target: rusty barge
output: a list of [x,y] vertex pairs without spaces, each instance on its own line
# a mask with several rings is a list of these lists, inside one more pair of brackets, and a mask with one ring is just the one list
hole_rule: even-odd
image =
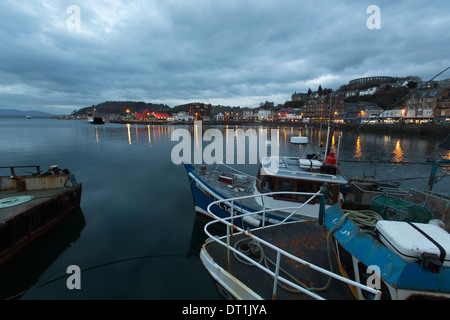
[[[5,264],[21,251],[57,225],[63,220],[80,208],[82,184],[77,182],[74,175],[67,169],[61,169],[54,165],[48,171],[42,172],[39,165],[32,166],[14,166],[0,167],[0,172],[9,171],[9,175],[0,175],[0,265]],[[31,169],[35,169],[35,172],[26,172]],[[21,170],[25,173],[17,173]]]

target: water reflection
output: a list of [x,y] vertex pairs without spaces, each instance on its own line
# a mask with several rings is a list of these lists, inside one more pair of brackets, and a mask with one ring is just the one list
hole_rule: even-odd
[[[80,209],[75,212],[65,219],[52,230],[39,239],[26,249],[20,253],[12,260],[0,268],[0,299],[7,299],[11,297],[27,290],[39,281],[40,277],[68,247],[79,239],[80,235],[86,224],[83,212]],[[15,298],[20,299],[20,296]]]
[[400,145],[400,139],[398,139],[395,148],[393,152],[394,156],[394,157],[393,161],[398,162],[402,162],[404,159],[404,153]]
[[150,148],[152,143],[151,137],[150,130],[150,125],[147,125],[148,140],[149,142]]
[[105,140],[123,141],[124,135],[125,135],[129,145],[140,144],[146,144],[150,147],[156,144],[165,144],[170,139],[171,135],[175,128],[170,126],[148,125],[140,125],[134,124],[134,128],[132,128],[132,124],[127,124],[118,126],[116,125],[106,127],[102,130],[95,129],[95,138],[97,142]]
[[362,157],[361,144],[360,140],[360,136],[358,136],[356,143],[355,155],[354,156],[355,158],[360,159]]
[[132,144],[131,141],[130,125],[131,124],[126,124],[128,133],[128,141],[130,145]]

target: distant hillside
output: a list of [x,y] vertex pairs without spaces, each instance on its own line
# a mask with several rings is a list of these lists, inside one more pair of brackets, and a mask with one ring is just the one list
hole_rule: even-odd
[[119,114],[126,115],[128,109],[132,113],[136,112],[140,113],[147,109],[148,111],[152,112],[156,112],[158,111],[163,112],[167,112],[171,110],[169,106],[162,104],[157,104],[141,102],[127,101],[107,101],[102,103],[82,108],[72,113],[72,115],[79,116],[85,116],[94,109],[96,109],[96,114]]
[[367,101],[376,103],[379,106],[383,108],[388,108],[401,99],[405,97],[408,93],[408,88],[404,87],[396,88],[386,87],[376,92],[374,95],[369,95],[352,97],[346,98],[344,102],[350,102]]
[[21,116],[26,117],[24,116],[29,115],[32,117],[49,117],[53,116],[52,114],[44,112],[38,111],[24,111],[13,109],[0,109],[0,116],[6,116],[10,117],[17,116]]

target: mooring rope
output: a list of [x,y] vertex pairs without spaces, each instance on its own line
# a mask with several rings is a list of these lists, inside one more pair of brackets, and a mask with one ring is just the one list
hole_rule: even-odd
[[[341,218],[327,234],[327,255],[330,272],[334,272],[334,270],[332,262],[331,237],[335,230],[339,228],[348,218],[354,222],[359,228],[374,228],[376,222],[384,219],[376,212],[369,210],[343,210],[344,214]],[[276,263],[265,255],[263,248],[256,239],[241,239],[235,243],[234,248],[247,256],[252,255],[260,258],[254,260],[259,264],[264,264],[266,268],[270,270],[268,262],[275,266]],[[331,275],[323,287],[309,287],[295,277],[280,266],[280,271],[281,271],[297,284],[310,291],[319,292],[324,291],[328,289],[332,279]],[[237,253],[233,251],[234,257],[240,262],[249,266],[255,266],[254,264],[244,260]],[[290,288],[282,283],[277,283],[280,287],[289,292],[296,293],[303,293],[299,290]],[[248,241],[248,243],[243,244],[244,241]]]
[[[93,260],[108,251],[120,244],[140,230],[146,225],[161,214],[180,197],[183,193],[196,179],[192,179],[178,194],[167,203],[155,214],[136,227],[131,231],[115,242],[82,262],[77,266],[82,266]],[[22,292],[16,294],[6,299],[6,300],[10,300],[20,296],[33,290],[37,289],[53,282],[64,278],[70,276],[65,272],[61,272],[63,273],[57,275],[46,281]],[[84,271],[97,268],[101,266],[124,261],[133,260],[133,258],[124,259],[115,261],[109,263],[103,264],[85,269],[81,269],[81,271]]]

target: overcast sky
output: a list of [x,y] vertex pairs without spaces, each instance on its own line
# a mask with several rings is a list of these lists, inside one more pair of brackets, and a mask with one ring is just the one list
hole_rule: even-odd
[[[426,81],[450,65],[450,1],[400,0],[396,1],[278,0],[201,0],[103,1],[65,0],[33,1],[0,0],[0,108],[43,111],[59,114],[68,114],[76,109],[111,100],[128,100],[167,104],[172,107],[179,104],[197,101],[222,105],[255,107],[267,100],[278,104],[289,100],[293,92],[305,92],[310,88],[314,90],[319,86],[335,89],[355,78],[373,75],[403,76],[416,75]],[[379,21],[375,11],[367,12],[370,5],[377,5],[380,10]],[[368,19],[370,27],[379,24],[380,29],[368,29]],[[450,78],[449,71],[437,79]]]

